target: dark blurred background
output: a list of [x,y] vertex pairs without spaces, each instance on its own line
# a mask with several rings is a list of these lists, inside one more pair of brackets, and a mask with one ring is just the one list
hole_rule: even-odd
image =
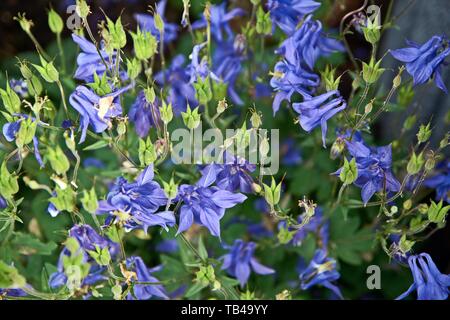
[[[388,49],[397,49],[405,46],[405,38],[421,43],[426,42],[432,35],[450,33],[450,0],[393,0],[393,15],[399,28],[390,29],[385,34],[379,52],[379,57]],[[25,12],[28,18],[34,21],[35,25],[33,31],[41,43],[45,46],[54,41],[54,35],[49,31],[47,23],[47,11],[51,6],[62,15],[63,19],[67,17],[66,10],[67,6],[75,2],[67,0],[58,1],[38,0],[0,0],[0,38],[2,42],[0,49],[0,63],[22,52],[34,50],[34,46],[13,18],[18,12]],[[413,107],[408,109],[420,116],[416,124],[427,123],[431,118],[434,131],[433,143],[436,145],[445,133],[449,130],[448,119],[445,118],[450,106],[450,98],[432,84],[428,84],[417,88]],[[135,24],[133,13],[144,12],[155,1],[125,0],[97,0],[88,2],[92,8],[102,7],[110,18],[114,18],[122,14],[124,25],[134,29]],[[426,242],[424,250],[431,254],[441,270],[450,273],[450,225],[444,229],[437,232]],[[378,124],[375,132],[381,143],[388,143],[397,137],[402,127],[404,119],[408,116],[408,112],[396,112],[384,117]],[[331,28],[338,28],[340,21],[345,14],[361,6],[364,1],[360,0],[337,0],[328,2],[332,4],[333,9],[326,14],[325,23]],[[362,60],[367,60],[370,54],[370,48],[361,35],[357,34],[347,36],[356,58]],[[170,0],[165,15],[167,20],[179,23],[182,10],[182,0]],[[202,12],[204,0],[192,0],[192,20]],[[90,17],[91,27],[95,29],[96,22],[104,17],[100,10],[95,9]],[[388,54],[382,65],[395,71],[399,64]],[[383,17],[389,5],[390,0],[368,1],[381,7]],[[228,1],[231,5],[235,4],[250,11],[250,2],[245,0]],[[450,90],[450,73],[448,67],[443,70],[443,79]],[[385,77],[384,87],[389,89],[394,72],[389,72]],[[348,90],[350,82],[348,78],[342,91]],[[347,62],[341,69],[352,68],[351,62]],[[70,31],[66,30],[64,35],[68,36]],[[415,134],[416,130],[412,129],[410,133]]]

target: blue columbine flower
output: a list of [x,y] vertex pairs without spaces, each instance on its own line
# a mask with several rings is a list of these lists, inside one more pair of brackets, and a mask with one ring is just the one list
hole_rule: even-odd
[[424,185],[428,187],[436,190],[436,200],[442,200],[450,204],[450,160],[447,160],[438,164],[436,168],[438,172],[436,175],[425,180]]
[[319,76],[311,72],[305,70],[295,61],[292,63],[286,60],[276,62],[270,83],[270,84],[276,93],[272,105],[274,116],[278,111],[281,104],[284,100],[290,101],[293,94],[298,93],[303,96],[304,99],[311,99],[314,89],[319,86],[320,82]]
[[257,274],[265,275],[274,274],[276,271],[261,264],[254,258],[254,254],[256,246],[255,242],[245,242],[239,239],[236,239],[231,247],[226,245],[224,247],[230,251],[218,259],[223,260],[222,270],[226,270],[230,275],[238,279],[242,288],[247,283],[252,269]]
[[160,120],[159,99],[156,98],[153,103],[148,102],[145,96],[144,91],[140,91],[138,94],[134,103],[131,107],[129,113],[129,117],[131,121],[135,124],[135,130],[138,135],[142,138],[147,136],[151,127],[157,126]]
[[4,289],[0,288],[0,300],[2,296],[3,297],[23,297],[27,296],[27,293],[22,289]]
[[245,37],[242,35],[238,35],[232,40],[225,41],[218,43],[218,44],[213,57],[214,73],[223,80],[222,81],[228,84],[227,91],[233,102],[241,106],[243,102],[236,91],[236,81],[242,70],[242,62],[247,59],[245,52]]
[[447,300],[449,293],[450,279],[450,275],[446,275],[441,273],[436,266],[429,254],[425,253],[408,257],[408,263],[412,273],[414,281],[408,290],[398,297],[397,299],[403,299],[416,289],[417,292],[417,300]]
[[115,65],[116,53],[114,52],[111,56],[102,48],[99,49],[102,56],[100,56],[95,45],[83,37],[79,36],[75,34],[72,34],[73,41],[78,44],[81,50],[77,58],[77,63],[78,67],[75,73],[74,77],[79,80],[82,80],[88,83],[93,81],[95,72],[98,76],[102,76],[107,70],[106,65],[103,63],[106,62],[108,69],[112,69]]
[[112,257],[116,256],[119,251],[119,245],[107,238],[100,236],[91,226],[87,225],[76,225],[69,230],[69,236],[75,238],[78,242],[81,249],[87,252],[90,251],[96,251],[98,247],[99,249],[108,248]]
[[185,59],[183,55],[178,55],[173,58],[171,65],[165,70],[161,71],[155,75],[155,81],[161,86],[169,86],[168,102],[172,104],[175,115],[178,115],[182,112],[186,111],[187,103],[191,106],[197,106],[196,93],[194,87],[190,81],[191,77],[187,67],[184,67]]
[[[233,37],[233,33],[229,24],[230,21],[236,17],[241,16],[245,14],[244,10],[240,8],[235,8],[226,13],[227,1],[225,1],[220,4],[216,5],[212,5],[210,8],[211,24],[211,33],[216,41],[221,42],[225,40],[222,30],[224,30],[227,37],[229,39]],[[203,15],[200,20],[196,21],[192,24],[192,28],[195,29],[205,28],[207,25],[206,19]]]
[[322,136],[323,146],[326,147],[327,121],[335,115],[345,109],[347,105],[345,101],[337,90],[334,90],[310,99],[306,99],[301,103],[294,103],[292,106],[295,111],[299,114],[299,122],[301,126],[305,131],[309,132],[320,125],[322,130]]
[[[356,162],[358,170],[358,176],[354,183],[357,186],[361,188],[361,196],[365,205],[375,193],[381,191],[385,188],[389,192],[395,192],[399,191],[401,186],[397,179],[393,175],[391,167],[392,163],[392,150],[391,145],[380,147],[370,147],[365,145],[363,141],[346,141],[347,148],[351,156],[356,159]],[[341,168],[334,174],[340,174]]]
[[131,84],[102,97],[99,96],[91,90],[84,86],[78,86],[72,94],[71,94],[69,99],[71,106],[79,112],[81,117],[81,124],[80,128],[82,132],[80,143],[85,141],[88,126],[91,125],[96,133],[101,133],[112,126],[111,120],[116,117],[122,115],[122,107],[120,103],[120,95],[129,90],[132,86]]
[[208,60],[206,56],[200,59],[200,52],[207,43],[205,42],[194,46],[192,53],[190,56],[191,62],[187,67],[187,71],[190,76],[190,82],[192,83],[196,82],[199,77],[204,80],[208,77],[215,81],[221,81],[211,70],[208,64]]
[[299,23],[305,14],[309,14],[316,10],[321,4],[318,2],[311,0],[267,0],[267,9],[269,10],[271,18],[274,24],[278,25],[285,33],[289,35],[293,33],[296,29]]
[[433,76],[437,87],[447,93],[447,89],[442,79],[441,72],[441,68],[445,59],[450,53],[449,41],[443,36],[433,36],[432,38],[422,45],[416,43],[411,41],[407,41],[408,47],[391,51],[391,54],[398,60],[406,63],[406,70],[414,78],[414,85],[422,84],[428,81]]
[[202,177],[199,181],[199,184],[211,184],[213,181],[221,189],[233,192],[238,191],[245,193],[250,193],[254,190],[252,188],[253,180],[250,173],[256,170],[256,165],[250,163],[243,158],[227,154],[225,163],[221,164],[213,163],[206,166],[202,169]]
[[[167,0],[160,0],[156,5],[156,11],[163,20],[164,24],[164,43],[169,43],[173,41],[177,38],[177,33],[179,28],[177,24],[167,22],[164,17],[165,13],[165,9],[167,4]],[[155,36],[159,42],[161,37],[159,31],[156,27],[154,23],[154,16],[147,14],[136,14],[135,17],[138,23],[141,30],[149,32],[154,36]]]
[[[136,274],[136,279],[138,283],[134,284],[133,289],[134,297],[131,293],[127,295],[127,300],[133,300],[135,296],[139,300],[147,300],[152,298],[153,296],[164,299],[168,299],[166,291],[162,285],[158,284],[160,281],[152,275],[152,273],[161,270],[160,266],[151,269],[147,268],[141,257],[136,256],[132,256],[126,260],[126,266],[128,270]],[[139,282],[146,282],[151,284],[139,284]]]
[[295,140],[291,138],[286,138],[283,142],[280,149],[281,159],[282,164],[286,166],[294,166],[299,164],[302,162],[302,158],[301,151],[295,144]]
[[301,262],[299,268],[299,272],[300,286],[302,290],[307,290],[313,286],[317,285],[321,285],[333,291],[339,298],[343,299],[342,295],[339,288],[334,284],[332,282],[340,278],[340,275],[336,269],[336,261],[332,258],[328,257],[327,251],[323,249],[317,249],[315,253],[313,258],[308,266],[304,267]]
[[139,175],[135,182],[130,183],[122,177],[117,178],[116,182],[108,194],[107,199],[99,202],[98,214],[109,214],[106,223],[122,223],[125,227],[127,231],[138,228],[142,228],[146,232],[148,227],[153,226],[160,226],[166,229],[175,224],[175,218],[172,212],[166,211],[156,213],[159,208],[167,205],[168,200],[164,192],[158,183],[153,180],[154,174],[153,169],[153,165],[150,165]]
[[176,201],[182,201],[180,212],[180,219],[177,234],[187,230],[194,222],[204,226],[210,231],[213,236],[220,237],[220,220],[224,215],[226,209],[234,207],[237,203],[242,203],[247,197],[240,193],[235,193],[212,186],[214,179],[204,178],[199,181],[196,185],[180,185]]
[[22,98],[26,98],[28,95],[28,86],[26,81],[22,79],[11,79],[9,82],[9,84],[12,90],[16,93]]
[[295,31],[295,33],[284,41],[276,52],[277,53],[284,56],[287,61],[297,61],[304,67],[310,70],[314,68],[315,63],[319,57],[325,56],[329,56],[331,53],[344,50],[342,43],[337,40],[328,37],[323,33],[321,21],[316,20],[312,20],[312,16],[308,16],[302,24],[300,28]]

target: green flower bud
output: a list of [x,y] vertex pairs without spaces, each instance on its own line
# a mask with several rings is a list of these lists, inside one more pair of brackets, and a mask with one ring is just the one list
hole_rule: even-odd
[[284,245],[285,244],[289,243],[292,239],[293,237],[295,232],[291,231],[290,231],[286,228],[281,228],[278,233],[277,236],[279,243]]
[[112,90],[107,78],[106,73],[107,72],[103,73],[102,77],[100,79],[96,72],[94,72],[94,82],[92,83],[87,84],[88,86],[94,90],[96,94],[102,97],[112,92]]
[[96,247],[96,251],[87,251],[90,256],[101,266],[107,266],[111,262],[111,258],[108,247],[100,248],[97,244]]
[[63,30],[64,24],[62,19],[59,15],[55,10],[51,9],[48,14],[48,23],[50,28],[52,32],[56,34],[60,34]]
[[116,21],[115,23],[107,17],[107,23],[109,34],[109,40],[111,47],[118,50],[126,46],[127,40],[125,31],[121,22],[121,17],[119,17]]
[[124,136],[127,130],[127,124],[126,119],[122,119],[118,122],[117,127],[117,132],[119,136]]
[[321,72],[321,77],[322,81],[325,85],[326,90],[329,91],[337,90],[339,86],[341,77],[335,78],[335,72],[336,70],[331,68],[328,64],[323,72]]
[[200,123],[201,117],[199,113],[198,112],[198,107],[193,110],[192,111],[190,107],[188,104],[186,112],[181,112],[182,118],[184,123],[188,129],[194,129],[198,127]]
[[414,241],[407,240],[406,236],[407,235],[403,234],[399,242],[399,248],[402,253],[406,253],[410,251],[411,250],[415,243]]
[[51,166],[55,172],[59,175],[64,175],[70,168],[70,163],[67,157],[59,145],[54,148],[48,148],[47,150],[46,157],[49,161]]
[[363,63],[363,77],[364,81],[368,84],[372,84],[376,82],[378,80],[385,70],[385,69],[380,67],[381,63],[381,60],[375,63],[375,60],[372,58],[368,64],[364,62]]
[[428,205],[424,203],[422,205],[421,203],[418,207],[418,211],[422,214],[426,214],[428,211]]
[[6,90],[4,90],[0,88],[0,93],[3,104],[5,108],[11,115],[15,113],[20,113],[21,101],[19,97],[14,90],[12,90],[8,81],[6,85]]
[[157,30],[162,34],[164,33],[164,22],[161,16],[157,13],[155,13],[154,16],[154,25]]
[[411,209],[412,205],[412,203],[411,199],[406,200],[403,204],[403,209],[407,210]]
[[432,131],[430,128],[430,124],[429,122],[426,126],[422,125],[420,125],[419,132],[417,133],[417,137],[419,144],[425,142],[431,137]]
[[269,185],[263,184],[264,190],[264,196],[266,201],[272,208],[279,203],[280,199],[281,191],[281,182],[277,185],[274,178],[272,177],[271,187],[267,186]]
[[408,174],[413,175],[417,174],[421,170],[423,165],[425,161],[424,160],[423,152],[422,152],[418,155],[414,154],[416,153],[414,151],[407,165],[407,170]]
[[84,196],[80,199],[84,209],[88,212],[94,215],[98,207],[98,199],[95,190],[95,188],[93,188],[88,191],[89,190],[84,190],[83,195]]
[[450,205],[443,207],[443,203],[442,199],[437,205],[434,201],[431,200],[431,204],[428,210],[428,219],[432,222],[433,222],[439,225],[437,226],[441,226],[445,225],[445,219],[447,214],[450,209]]
[[33,64],[33,65],[45,81],[52,83],[59,81],[59,73],[53,64],[53,62],[48,62],[41,56],[40,55],[41,66]]
[[19,191],[18,178],[14,173],[12,174],[8,171],[6,162],[4,161],[0,169],[0,191],[2,196],[7,199],[11,199],[11,197]]
[[272,32],[272,21],[270,17],[270,12],[264,12],[262,6],[259,6],[257,11],[256,18],[256,32],[259,34],[266,35],[270,35]]
[[149,32],[141,32],[139,28],[138,28],[136,33],[130,33],[133,39],[134,49],[136,56],[139,60],[147,60],[151,58],[157,51],[157,41],[155,37]]
[[155,91],[153,87],[149,87],[144,89],[144,92],[146,100],[148,103],[153,104],[155,102],[156,96]]
[[69,187],[64,188],[64,189],[57,186],[55,190],[56,196],[53,197],[48,200],[60,211],[74,212],[73,211],[75,206],[76,198],[75,192]]
[[171,103],[167,104],[164,100],[162,103],[162,107],[160,107],[160,115],[161,119],[166,125],[172,121],[173,117],[173,112]]
[[194,86],[196,93],[196,98],[198,101],[200,105],[206,105],[212,98],[212,91],[210,85],[209,77],[207,77],[203,80],[200,76],[194,84]]
[[140,139],[139,140],[139,150],[138,148],[139,154],[139,158],[140,162],[143,166],[147,166],[155,162],[157,158],[157,154],[156,153],[155,148],[149,136],[146,140]]
[[127,59],[127,72],[129,76],[131,79],[135,79],[138,77],[142,70],[142,66],[140,60],[134,58],[131,60]]
[[162,182],[163,184],[163,188],[167,197],[170,199],[174,199],[176,197],[178,190],[178,186],[174,181],[172,177],[169,183],[168,183],[164,181]]
[[367,42],[372,43],[370,44],[374,45],[379,42],[380,38],[380,33],[381,27],[378,22],[378,18],[372,19],[375,21],[371,21],[373,20],[369,18],[367,19],[366,20],[366,26],[363,26],[362,28],[364,36]]
[[341,181],[346,185],[350,185],[351,184],[357,179],[358,175],[358,170],[356,164],[356,159],[354,158],[349,162],[345,157],[344,160],[344,165],[339,176]]
[[32,140],[35,135],[37,126],[37,122],[33,121],[31,117],[28,117],[28,118],[21,121],[20,124],[20,128],[16,136],[16,144],[19,148],[23,148],[23,146],[28,144],[32,142]]

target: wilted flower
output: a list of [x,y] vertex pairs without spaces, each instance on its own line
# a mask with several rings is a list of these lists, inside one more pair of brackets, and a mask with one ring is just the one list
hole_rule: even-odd
[[[126,260],[126,267],[129,269],[127,270],[136,273],[136,279],[135,279],[138,283],[134,284],[133,289],[134,297],[131,293],[127,295],[127,300],[133,300],[135,296],[139,300],[147,300],[152,298],[153,296],[164,299],[168,299],[166,291],[162,285],[157,283],[161,282],[151,274],[162,269],[160,266],[151,269],[147,268],[141,257],[136,256],[132,256]],[[139,282],[146,282],[150,284],[139,284]]]
[[173,212],[165,211],[156,213],[159,208],[166,205],[168,200],[163,190],[158,183],[153,181],[154,174],[153,169],[153,165],[150,165],[139,175],[136,181],[131,183],[122,177],[117,178],[116,182],[108,194],[107,199],[99,202],[99,206],[97,212],[99,214],[108,214],[107,224],[111,222],[123,224],[127,230],[142,228],[145,232],[149,226],[160,226],[166,229],[170,226],[174,226],[175,220]]
[[226,245],[224,247],[229,250],[229,253],[224,255],[219,259],[223,260],[222,270],[226,270],[230,275],[238,279],[242,288],[247,282],[252,270],[258,274],[265,275],[274,274],[276,271],[259,263],[254,257],[256,246],[255,242],[245,242],[239,239],[236,239],[231,247]]
[[[168,22],[164,20],[165,10],[167,4],[167,0],[160,0],[156,5],[156,11],[159,16],[163,19],[164,25],[164,42],[169,43],[173,41],[177,38],[177,33],[179,28],[177,24],[172,23],[168,23]],[[161,38],[160,31],[156,28],[154,18],[152,15],[146,14],[136,14],[135,17],[139,25],[141,30],[149,32],[158,39],[158,42]]]
[[272,21],[282,29],[288,35],[293,33],[296,29],[299,23],[305,14],[309,14],[316,10],[321,4],[318,2],[311,0],[267,0],[267,9],[269,10]]
[[313,258],[310,263],[306,268],[300,264],[299,269],[299,273],[300,285],[302,290],[307,290],[313,286],[317,285],[321,285],[331,290],[339,297],[343,299],[342,295],[339,288],[334,284],[332,282],[340,278],[340,275],[336,269],[336,261],[332,258],[328,257],[327,251],[323,249],[317,249],[315,253]]
[[91,125],[96,133],[100,133],[111,127],[111,120],[116,117],[122,115],[122,107],[120,103],[120,95],[129,90],[133,85],[129,85],[113,92],[102,97],[99,96],[91,90],[84,86],[78,86],[70,96],[69,100],[72,107],[80,113],[81,119],[80,128],[82,132],[80,140],[80,143],[84,142],[89,124]]
[[331,91],[310,99],[305,99],[305,101],[300,103],[293,103],[292,106],[295,111],[299,114],[299,122],[301,126],[305,131],[309,132],[320,125],[322,130],[322,136],[323,146],[326,147],[327,121],[335,115],[345,109],[347,105],[345,101],[337,90]]
[[443,81],[441,74],[442,65],[445,59],[450,53],[449,41],[442,36],[433,36],[432,38],[422,45],[419,44],[412,41],[407,41],[408,47],[391,51],[391,54],[398,60],[405,63],[407,72],[413,77],[415,85],[423,84],[433,77],[437,87],[447,93],[447,89]]
[[398,297],[397,299],[403,299],[416,289],[417,292],[417,300],[447,300],[449,293],[450,279],[450,275],[442,274],[437,268],[430,255],[426,253],[421,254],[408,257],[408,263],[412,273],[414,281],[408,290]]
[[159,99],[155,99],[153,103],[148,102],[145,96],[144,91],[140,91],[137,96],[136,99],[129,112],[129,117],[131,121],[135,124],[135,129],[137,134],[142,138],[146,137],[148,135],[150,128],[156,126],[160,119],[159,103]]
[[[356,159],[356,163],[358,171],[358,176],[354,183],[357,186],[361,188],[361,196],[365,205],[375,193],[381,191],[385,188],[386,191],[392,192],[396,192],[400,190],[400,184],[394,176],[391,169],[392,161],[392,150],[391,145],[380,147],[370,147],[365,145],[363,141],[346,141],[347,148],[351,156]],[[341,168],[334,174],[340,174]]]

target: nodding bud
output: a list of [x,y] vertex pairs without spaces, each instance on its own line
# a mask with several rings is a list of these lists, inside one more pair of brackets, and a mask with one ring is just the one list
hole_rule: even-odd
[[368,114],[372,111],[373,107],[373,101],[370,101],[365,107],[365,113]]
[[397,75],[393,80],[393,87],[396,88],[400,86],[401,84],[401,76],[404,70],[404,66],[402,66],[399,70],[398,74]]

